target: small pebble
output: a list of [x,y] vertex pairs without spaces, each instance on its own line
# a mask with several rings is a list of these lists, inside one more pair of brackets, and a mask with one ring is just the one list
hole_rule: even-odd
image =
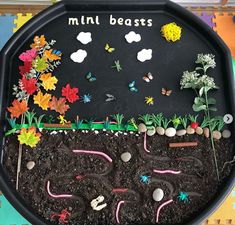
[[142,133],[146,132],[147,130],[147,128],[145,124],[141,123],[138,125],[138,131]]
[[108,136],[110,135],[106,133],[106,136]]
[[229,130],[224,130],[222,133],[222,137],[227,139],[228,138],[232,137],[231,136],[231,131]]
[[67,131],[64,130],[64,134],[67,135]]
[[82,134],[83,133],[86,131],[82,130]]
[[85,133],[88,133],[88,130],[86,130]]
[[121,158],[123,162],[129,162],[132,156],[131,155],[129,152],[126,152],[121,154]]
[[139,137],[139,134],[136,134],[137,137]]
[[195,133],[195,129],[194,129],[190,126],[188,126],[186,130],[187,134],[194,134]]
[[104,133],[106,130],[107,129],[103,129]]
[[35,164],[35,162],[33,161],[29,161],[26,166],[28,170],[32,170],[34,168]]
[[43,128],[39,128],[39,131],[42,132]]
[[213,138],[217,140],[221,139],[222,135],[220,131],[213,131],[212,134]]
[[196,129],[196,133],[199,135],[202,135],[203,133],[203,129],[201,127],[197,127]]
[[154,201],[158,202],[162,200],[164,196],[164,193],[162,189],[158,188],[154,190],[153,193],[153,197]]
[[135,132],[131,131],[130,130],[130,134],[133,134]]
[[176,132],[176,129],[172,127],[170,127],[165,130],[165,134],[167,137],[171,137],[175,136]]
[[186,134],[187,133],[185,129],[180,129],[182,130],[178,130],[176,133],[177,136],[182,136]]
[[52,135],[57,134],[57,131],[52,131],[50,134]]
[[154,128],[152,129],[147,130],[147,134],[148,136],[152,136],[156,133],[156,129]]
[[64,132],[62,131],[64,130],[59,130],[60,133]]
[[164,135],[165,133],[165,129],[162,127],[156,127],[156,131],[158,135]]
[[124,135],[127,135],[127,133],[124,133]]
[[210,134],[209,128],[205,127],[204,129],[203,127],[203,133],[206,138],[209,138]]
[[115,135],[116,136],[118,137],[118,132],[116,132]]
[[95,134],[99,134],[99,131],[97,130],[94,131]]
[[75,132],[77,130],[74,129],[71,131]]

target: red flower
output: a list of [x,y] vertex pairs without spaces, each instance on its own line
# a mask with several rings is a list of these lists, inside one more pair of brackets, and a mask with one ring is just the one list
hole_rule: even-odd
[[191,122],[191,126],[190,124],[191,128],[196,129],[199,125],[199,123],[197,122]]
[[32,67],[32,62],[30,62],[26,61],[26,63],[25,61],[23,66],[19,66],[20,73],[22,76],[30,72],[30,71]]
[[63,87],[62,90],[62,96],[67,97],[65,98],[69,101],[68,102],[72,103],[79,99],[79,96],[77,95],[78,93],[78,88],[71,88],[69,83],[68,85],[67,83],[66,87]]
[[37,89],[36,82],[38,81],[34,78],[27,79],[25,76],[21,79],[22,85],[23,86],[22,89],[24,90],[30,95],[32,95]]

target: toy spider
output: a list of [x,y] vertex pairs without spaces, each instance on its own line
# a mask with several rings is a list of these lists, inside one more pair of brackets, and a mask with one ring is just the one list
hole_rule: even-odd
[[87,94],[85,96],[84,94],[81,98],[81,100],[83,103],[87,103],[91,102],[91,97],[92,99],[91,95]]
[[179,192],[179,195],[176,197],[180,200],[179,201],[185,202],[183,203],[189,202],[189,194],[185,192]]
[[56,213],[51,216],[51,219],[55,219],[53,218],[58,217],[59,219],[59,223],[66,224],[64,223],[68,223],[68,220],[66,220],[67,218],[68,217],[72,214],[68,212],[67,209],[63,209],[65,210],[62,210],[60,214],[58,214]]
[[150,180],[150,176],[145,175],[141,175],[140,177],[140,181],[145,184],[148,184]]

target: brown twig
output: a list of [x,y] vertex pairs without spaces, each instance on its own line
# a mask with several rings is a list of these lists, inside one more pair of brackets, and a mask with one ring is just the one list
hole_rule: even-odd
[[72,124],[71,123],[65,124],[54,124],[44,123],[44,128],[72,128]]
[[196,142],[179,142],[177,143],[169,143],[169,147],[172,148],[189,147],[194,147],[198,145],[198,143]]

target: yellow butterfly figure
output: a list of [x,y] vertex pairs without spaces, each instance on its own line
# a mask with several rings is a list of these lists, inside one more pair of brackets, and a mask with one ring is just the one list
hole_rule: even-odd
[[111,52],[115,51],[115,48],[112,48],[110,45],[106,43],[105,48],[105,50],[109,53],[113,53]]

